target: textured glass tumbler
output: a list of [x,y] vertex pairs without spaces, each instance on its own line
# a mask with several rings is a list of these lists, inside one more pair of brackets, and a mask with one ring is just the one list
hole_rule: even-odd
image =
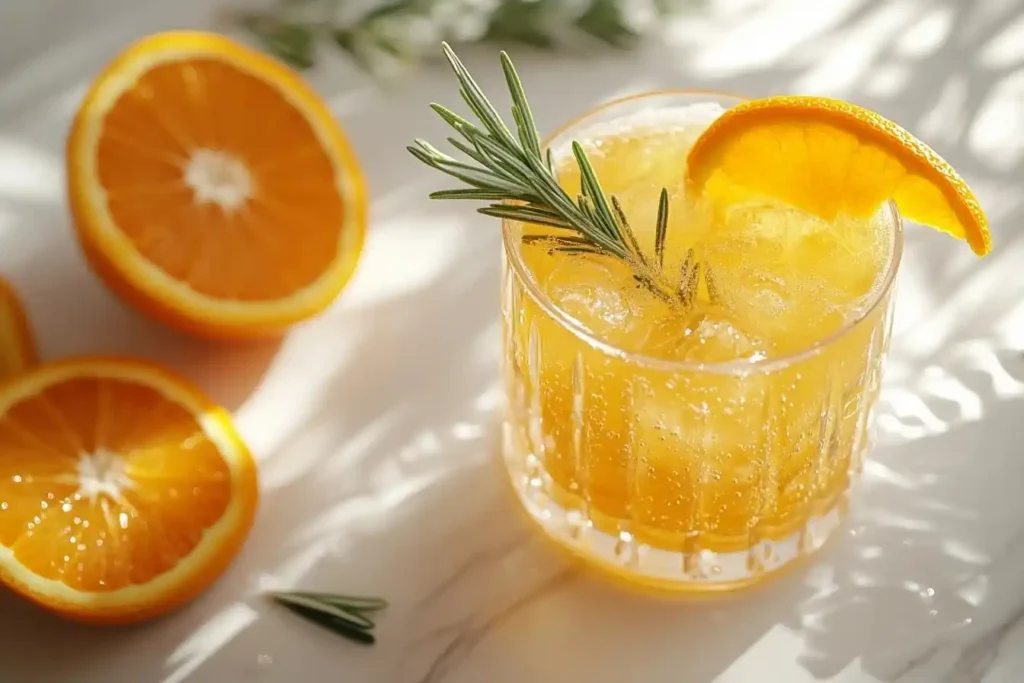
[[[891,328],[894,283],[903,245],[902,221],[891,203],[883,208],[881,218],[892,231],[891,259],[879,285],[858,316],[799,353],[752,362],[700,363],[670,361],[626,352],[592,336],[542,291],[519,251],[523,225],[505,221],[502,293],[505,390],[507,397],[503,452],[513,487],[527,512],[551,539],[588,562],[632,583],[672,592],[727,590],[753,584],[821,546],[845,516],[849,487],[860,470]],[[556,150],[590,126],[644,109],[717,102],[728,108],[739,100],[709,93],[671,90],[613,101],[568,124],[545,143]]]

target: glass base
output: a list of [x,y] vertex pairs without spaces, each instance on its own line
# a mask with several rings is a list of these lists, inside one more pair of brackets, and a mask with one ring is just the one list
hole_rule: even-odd
[[[771,578],[819,550],[842,524],[848,508],[848,491],[839,496],[828,509],[810,518],[800,528],[778,539],[764,540],[744,550],[729,552],[706,550],[691,552],[666,550],[639,541],[625,530],[616,535],[601,530],[579,510],[568,510],[559,505],[547,492],[543,483],[525,475],[520,468],[510,466],[508,470],[513,488],[527,513],[551,541],[600,572],[632,587],[679,594],[733,591],[754,585]],[[507,465],[513,465],[511,454],[506,450]]]

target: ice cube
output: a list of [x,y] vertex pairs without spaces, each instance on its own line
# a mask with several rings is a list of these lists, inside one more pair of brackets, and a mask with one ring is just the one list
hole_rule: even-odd
[[789,246],[811,235],[830,231],[832,226],[829,222],[796,208],[767,199],[739,203],[727,208],[723,216],[722,231],[726,234],[745,234],[760,240],[766,240],[781,246]]
[[674,315],[655,322],[651,328],[645,348],[646,354],[667,359],[701,363],[716,363],[747,359],[756,360],[765,357],[771,348],[763,338],[746,329],[723,308],[715,305],[698,303],[696,309],[684,310],[676,309]]
[[748,273],[746,277],[722,278],[717,283],[721,292],[722,304],[743,329],[756,331],[763,343],[776,354],[796,351],[807,347],[833,331],[842,323],[843,315],[837,305],[845,299],[831,287],[826,279],[789,270],[768,274]]
[[[826,279],[836,303],[850,310],[854,309],[860,301],[874,293],[884,277],[892,250],[891,228],[881,214],[866,220],[840,215],[835,221],[828,232],[809,237],[803,249],[806,253],[800,262]],[[819,264],[832,264],[822,272]]]
[[634,279],[635,272],[630,265],[613,257],[583,256],[565,256],[557,253],[551,257],[559,260],[545,278],[544,287],[555,303],[565,312],[602,340],[629,351],[641,351],[653,324],[671,315],[671,308]]
[[742,330],[736,322],[722,315],[704,315],[698,322],[688,340],[688,344],[683,353],[683,358],[690,361],[709,362],[725,362],[743,358],[754,360],[766,357],[768,346],[757,337]]
[[864,219],[840,215],[830,222],[791,207],[764,202],[752,202],[730,208],[708,241],[707,248],[730,263],[729,257],[745,256],[738,265],[763,277],[772,278],[785,289],[809,291],[817,295],[847,303],[870,294],[884,270],[891,251],[891,228],[886,221],[884,210],[875,217]]
[[713,265],[721,305],[746,329],[753,330],[770,342],[774,354],[799,351],[826,337],[840,327],[872,290],[880,265],[877,231],[869,222],[840,217],[832,224],[792,208],[767,204],[747,204],[726,212],[723,222],[710,233],[705,247],[706,257]]
[[[634,399],[638,432],[650,449],[665,458],[702,458],[713,455],[720,459],[755,443],[759,437],[759,428],[764,416],[763,408],[769,381],[768,375],[752,369],[748,372],[716,373],[701,371],[684,371],[644,377],[635,390]],[[722,345],[720,358],[728,358],[738,345],[746,350],[754,347],[749,340],[738,338],[737,330],[729,324],[715,325],[714,336],[705,339],[705,344]],[[706,360],[699,353],[708,353],[708,346],[688,349],[689,360]]]
[[656,329],[656,334],[652,334],[648,347],[664,357],[691,362],[710,363],[727,362],[744,359],[755,360],[765,357],[770,349],[764,340],[746,329],[724,309],[711,305],[704,305],[693,311],[662,322]]

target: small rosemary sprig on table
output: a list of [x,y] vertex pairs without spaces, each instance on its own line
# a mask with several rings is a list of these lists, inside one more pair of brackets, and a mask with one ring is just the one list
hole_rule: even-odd
[[376,641],[373,632],[375,625],[373,618],[375,614],[386,607],[387,603],[383,599],[312,592],[293,591],[295,592],[271,592],[270,597],[275,601],[308,620],[351,640],[365,644],[372,644]]
[[460,83],[460,94],[482,126],[474,124],[436,102],[430,107],[464,139],[449,137],[448,142],[475,164],[458,160],[419,138],[408,149],[418,160],[471,186],[431,193],[431,198],[485,200],[493,203],[477,210],[485,215],[558,228],[557,236],[525,235],[525,242],[542,242],[555,252],[600,254],[619,258],[633,265],[636,280],[663,299],[689,305],[697,293],[701,267],[690,259],[676,283],[663,276],[664,252],[668,223],[668,191],[662,189],[655,233],[654,261],[641,249],[617,198],[606,195],[581,144],[573,140],[571,148],[581,176],[581,191],[574,200],[559,185],[550,148],[544,153],[523,85],[508,54],[501,52],[502,69],[511,95],[515,134],[510,130],[447,42],[442,48]]

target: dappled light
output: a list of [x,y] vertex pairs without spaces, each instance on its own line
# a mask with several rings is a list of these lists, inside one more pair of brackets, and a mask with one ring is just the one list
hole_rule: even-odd
[[0,138],[0,191],[10,199],[45,202],[55,202],[59,200],[63,191],[62,172],[58,159],[51,157],[32,147],[11,138]]
[[255,610],[243,604],[234,604],[203,624],[197,631],[181,643],[168,658],[167,663],[174,671],[164,678],[162,683],[183,683],[211,655],[257,619],[258,615]]
[[[432,203],[426,193],[446,187],[403,149],[414,137],[441,138],[428,102],[455,100],[445,71],[428,65],[400,87],[377,87],[332,57],[309,75],[350,136],[373,196],[367,248],[354,281],[332,309],[281,339],[230,351],[177,336],[139,317],[112,298],[81,263],[64,203],[63,146],[68,121],[90,75],[129,38],[169,25],[209,25],[215,3],[103,1],[124,18],[107,25],[80,17],[82,28],[26,50],[16,69],[0,66],[0,249],[3,271],[23,293],[47,358],[89,352],[142,354],[182,370],[232,410],[261,467],[262,506],[250,541],[227,575],[199,601],[165,620],[125,632],[83,632],[0,594],[0,658],[17,668],[55,659],[48,680],[108,681],[103,672],[129,668],[136,680],[188,683],[287,680],[314,670],[347,680],[403,683],[624,680],[646,661],[657,676],[686,669],[686,683],[762,680],[766,662],[778,662],[778,680],[898,683],[982,680],[981,662],[994,662],[1008,632],[1020,628],[1024,460],[1018,442],[1024,410],[1024,238],[1024,7],[1018,2],[879,0],[707,0],[672,20],[666,42],[627,53],[546,54],[519,48],[513,52],[543,132],[613,96],[664,87],[697,87],[755,95],[796,92],[842,97],[877,110],[920,135],[975,186],[992,222],[994,252],[982,263],[946,236],[908,225],[891,352],[876,413],[875,440],[847,529],[808,565],[736,600],[681,604],[634,595],[576,571],[526,526],[498,460],[503,392],[498,386],[500,234],[496,223],[461,206]],[[350,646],[266,602],[263,590],[295,588],[386,596],[391,605],[380,622],[376,650]],[[464,56],[486,90],[497,90],[501,73],[490,47],[466,49]],[[606,657],[564,654],[630,652],[614,667]]]
[[[982,103],[968,134],[969,147],[974,154],[983,159],[994,169],[1007,171],[1019,167],[1024,159],[1024,68],[1020,68],[1005,77]],[[1024,30],[1020,38],[1024,41]]]

